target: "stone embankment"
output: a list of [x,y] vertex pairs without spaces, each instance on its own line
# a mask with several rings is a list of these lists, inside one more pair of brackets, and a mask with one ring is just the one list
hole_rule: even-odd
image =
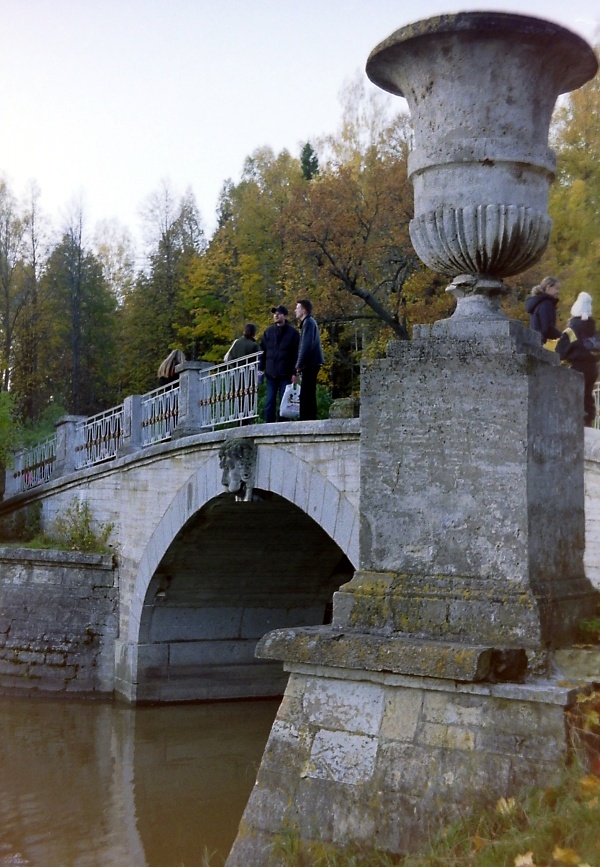
[[85,693],[112,693],[114,685],[114,643],[117,633],[118,592],[112,555],[13,548],[0,548],[0,692],[15,694],[20,692]]

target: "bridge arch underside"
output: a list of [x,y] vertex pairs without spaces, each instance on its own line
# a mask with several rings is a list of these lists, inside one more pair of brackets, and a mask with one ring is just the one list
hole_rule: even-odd
[[136,702],[175,702],[275,696],[283,693],[287,678],[281,663],[255,659],[255,643],[266,633],[277,628],[322,624],[330,620],[332,593],[352,577],[354,568],[340,548],[314,520],[290,502],[271,492],[256,490],[253,502],[237,502],[228,492],[209,501],[182,528],[160,562],[148,586],[141,617],[137,661]]

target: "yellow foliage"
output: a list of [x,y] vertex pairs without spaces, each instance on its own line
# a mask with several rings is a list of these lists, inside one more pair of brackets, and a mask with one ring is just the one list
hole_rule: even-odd
[[567,848],[561,848],[556,846],[553,852],[553,859],[559,863],[571,865],[578,865],[582,863],[579,855],[574,850]]

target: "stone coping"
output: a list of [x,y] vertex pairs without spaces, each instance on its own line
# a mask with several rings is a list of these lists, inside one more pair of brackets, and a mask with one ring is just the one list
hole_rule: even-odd
[[74,551],[65,551],[54,549],[43,549],[23,547],[0,546],[0,562],[24,562],[28,564],[75,565],[87,568],[113,570],[113,554],[89,553]]
[[447,678],[458,681],[473,682],[521,681],[527,672],[527,654],[524,648],[498,648],[488,645],[430,640],[418,636],[393,634],[384,636],[376,634],[342,630],[322,626],[281,629],[270,632],[257,643],[256,654],[258,658],[283,660],[286,664],[295,662],[335,666],[435,678]]
[[502,699],[568,707],[576,703],[577,696],[581,694],[581,686],[572,684],[565,685],[559,678],[538,678],[522,683],[468,683],[438,678],[413,676],[348,668],[344,669],[325,665],[312,665],[304,663],[286,662],[283,667],[286,672],[312,677],[374,683],[392,687],[397,687],[455,694],[486,696]]

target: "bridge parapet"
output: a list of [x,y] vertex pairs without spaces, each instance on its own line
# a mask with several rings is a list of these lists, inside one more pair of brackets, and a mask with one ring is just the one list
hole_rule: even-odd
[[257,414],[258,380],[258,362],[261,352],[239,360],[213,366],[205,362],[185,362],[177,367],[178,381],[161,386],[143,395],[128,395],[122,404],[90,417],[68,415],[57,421],[55,435],[30,448],[16,453],[13,467],[6,472],[5,497],[11,497],[72,471],[84,469],[168,440],[255,418]]

